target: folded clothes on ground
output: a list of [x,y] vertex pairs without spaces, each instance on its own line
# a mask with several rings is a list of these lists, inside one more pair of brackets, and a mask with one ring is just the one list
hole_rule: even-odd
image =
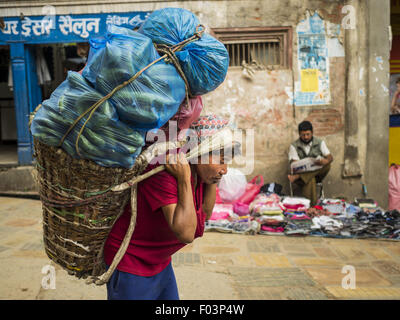
[[315,207],[314,207],[306,210],[306,214],[311,218],[321,216],[329,216],[334,214],[327,209],[319,209]]
[[262,225],[260,230],[259,232],[260,234],[269,235],[284,235],[284,228],[282,227],[277,227]]
[[331,218],[327,216],[322,216],[318,217],[314,217],[312,220],[313,225],[311,227],[312,230],[318,229],[322,230],[328,233],[339,233],[343,226],[343,225],[344,224],[337,220]]
[[215,231],[227,233],[232,233],[233,226],[231,222],[232,221],[230,221],[226,219],[222,219],[218,220],[207,220],[205,223],[205,231]]
[[286,216],[289,220],[309,220],[311,219],[307,214],[303,213],[299,213],[293,214],[287,213]]
[[[257,229],[259,234],[272,235],[303,236],[307,235],[340,238],[379,238],[400,240],[400,211],[394,210],[385,212],[382,208],[361,208],[355,204],[349,204],[339,199],[327,199],[318,205],[303,211],[293,208],[297,204],[299,208],[304,209],[308,203],[301,198],[286,197],[281,203],[277,195],[267,195],[263,194],[254,200],[251,206],[253,210],[251,216],[240,217],[232,212],[228,218],[226,212],[231,212],[227,207],[215,205],[216,217],[220,214],[220,220],[211,220],[206,222],[206,230],[213,230],[223,232],[255,234]],[[338,209],[333,215],[325,206]],[[280,204],[285,209],[275,210],[274,205]],[[291,208],[285,208],[285,204]]]
[[255,217],[255,220],[261,223],[261,224],[266,223],[273,221],[284,222],[285,220],[283,213],[278,215],[264,215],[257,217]]
[[297,205],[290,205],[286,204],[284,205],[285,211],[292,212],[304,212],[309,208],[301,204]]
[[378,206],[378,204],[372,199],[366,199],[356,198],[355,200],[355,204],[359,206],[361,208],[371,208],[369,209],[377,208]]
[[287,222],[284,233],[287,235],[306,235],[310,233],[311,229],[311,220],[309,219],[305,219],[301,220],[291,220]]
[[280,214],[284,211],[280,203],[280,197],[276,194],[270,194],[268,195],[263,193],[259,193],[256,197],[250,204],[249,206],[249,210],[253,216],[264,215],[273,215]]
[[249,217],[241,217],[234,220],[223,219],[219,220],[209,220],[205,222],[205,231],[214,231],[226,233],[254,234],[258,233],[260,226],[256,221],[252,221]]
[[291,207],[290,209],[294,208],[291,206],[299,206],[301,205],[307,208],[311,207],[310,206],[310,200],[305,198],[299,197],[285,197],[282,202],[283,206],[287,207]]

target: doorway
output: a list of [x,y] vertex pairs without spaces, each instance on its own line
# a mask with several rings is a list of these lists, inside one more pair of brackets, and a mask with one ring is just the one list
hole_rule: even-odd
[[17,141],[17,130],[15,113],[12,81],[10,59],[10,51],[8,45],[0,46],[0,167],[18,166]]

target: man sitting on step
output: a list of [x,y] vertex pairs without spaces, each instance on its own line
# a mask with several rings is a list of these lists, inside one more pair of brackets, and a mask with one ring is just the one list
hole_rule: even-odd
[[311,206],[315,205],[317,201],[317,197],[316,184],[322,181],[328,173],[330,169],[330,165],[333,160],[332,156],[324,141],[317,137],[313,136],[313,128],[311,122],[307,121],[302,121],[298,127],[299,135],[299,139],[298,139],[290,145],[289,154],[289,162],[291,163],[306,158],[314,158],[314,164],[322,166],[322,168],[314,171],[295,174],[289,174],[288,177],[291,183],[297,182],[302,188],[302,194],[311,201]]

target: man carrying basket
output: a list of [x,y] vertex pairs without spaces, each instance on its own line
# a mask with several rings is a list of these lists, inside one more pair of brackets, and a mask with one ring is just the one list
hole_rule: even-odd
[[[192,124],[190,130],[196,134],[202,150],[208,150],[207,153],[197,154],[195,161],[190,160],[180,151],[176,154],[169,154],[166,159],[165,170],[154,175],[139,183],[137,188],[137,217],[135,229],[126,252],[107,284],[107,296],[109,300],[178,300],[179,296],[176,281],[171,262],[171,256],[196,238],[203,236],[205,220],[210,217],[215,203],[216,193],[216,185],[227,171],[227,163],[237,151],[239,144],[233,141],[231,132],[227,126],[227,121],[214,116],[204,116]],[[104,259],[107,266],[111,264],[122,242],[128,228],[131,212],[129,203],[123,214],[115,223],[104,246]],[[146,171],[153,169],[160,164],[149,164]],[[215,143],[215,138],[221,135],[220,143]],[[211,136],[214,142],[209,143]]]

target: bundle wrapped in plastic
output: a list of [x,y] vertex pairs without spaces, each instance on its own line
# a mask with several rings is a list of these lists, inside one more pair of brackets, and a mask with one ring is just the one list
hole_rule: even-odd
[[[209,34],[204,33],[201,38],[196,41],[190,43],[181,50],[175,53],[178,59],[188,81],[190,89],[191,95],[201,95],[216,89],[225,79],[229,63],[229,55],[224,45]],[[153,12],[145,21],[137,31],[152,39],[153,43],[172,46],[194,35],[198,29],[196,29],[200,24],[199,20],[194,14],[187,10],[180,8],[164,8]]]
[[[122,27],[109,25],[106,35],[91,40],[91,49],[88,62],[82,73],[69,72],[66,80],[54,91],[49,99],[44,101],[31,124],[32,135],[40,141],[51,146],[58,146],[66,133],[67,135],[61,146],[72,157],[92,160],[105,167],[132,167],[144,144],[144,136],[148,130],[158,129],[177,113],[179,107],[185,97],[185,83],[172,64],[168,64],[163,60],[152,63],[160,57],[151,40],[142,34]],[[114,89],[137,74],[137,78],[115,92],[90,114],[86,114],[71,130],[70,127],[74,121]]]
[[[105,101],[93,114],[92,118],[87,123],[78,142],[80,156],[77,152],[75,145],[79,132],[88,115],[84,116],[64,140],[62,147],[68,154],[77,159],[82,158],[93,160],[100,165],[108,167],[114,167],[121,166],[127,168],[132,167],[144,144],[144,133],[132,128],[120,120],[115,108],[109,101]],[[70,71],[66,79],[51,95],[50,99],[44,101],[38,110],[31,124],[31,131],[34,137],[45,144],[51,146],[58,146],[64,135],[75,120],[103,96],[92,88],[79,73]]]
[[[161,60],[142,72],[139,77],[114,93],[108,101],[116,108],[121,121],[133,128],[147,130],[161,128],[178,110],[179,106],[185,97],[185,84],[174,65]],[[109,24],[105,37],[90,39],[91,49],[88,62],[82,74],[99,93],[106,95],[119,85],[130,78],[160,57],[150,38],[129,29]]]

